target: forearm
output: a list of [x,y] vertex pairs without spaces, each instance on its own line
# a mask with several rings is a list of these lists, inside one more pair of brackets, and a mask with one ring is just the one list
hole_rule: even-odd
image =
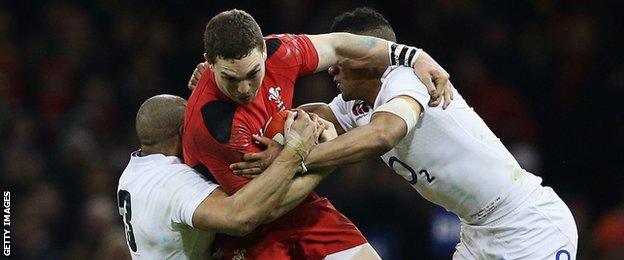
[[355,68],[370,67],[386,67],[390,65],[390,61],[388,51],[388,47],[391,42],[378,38],[367,36],[363,36],[346,33],[328,33],[330,34],[312,35],[308,35],[309,39],[311,40],[317,51],[319,59],[319,63],[316,72],[325,70],[330,66],[336,65],[336,64]]
[[306,166],[309,170],[313,170],[353,163],[366,160],[380,156],[392,148],[392,144],[389,143],[383,138],[384,132],[379,128],[369,124],[368,125],[356,128],[346,134],[340,135],[336,139],[317,145],[309,154],[305,162]]
[[254,228],[262,222],[267,216],[278,204],[281,201],[291,185],[293,176],[300,161],[299,156],[292,148],[285,148],[278,156],[275,160],[261,175],[250,182],[233,196],[233,210],[234,218],[242,219],[242,222],[250,224]]
[[371,67],[386,67],[391,65],[390,63],[388,51],[388,46],[391,42],[378,38],[367,36],[362,36],[351,34],[345,34],[339,36],[335,45],[338,58],[338,65],[354,68]]
[[280,217],[290,211],[301,203],[320,183],[331,172],[336,168],[329,168],[315,172],[308,173],[304,175],[296,177],[291,184],[286,194],[277,207],[273,209],[264,223],[269,223]]

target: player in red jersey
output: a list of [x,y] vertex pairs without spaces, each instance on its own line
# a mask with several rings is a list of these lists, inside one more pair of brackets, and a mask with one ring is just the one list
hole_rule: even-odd
[[[370,67],[396,65],[411,65],[419,77],[428,83],[434,106],[444,98],[446,105],[450,98],[450,85],[447,73],[429,56],[413,47],[403,46],[398,49],[390,49],[390,42],[376,38],[340,33],[317,35],[297,35],[285,34],[263,37],[259,26],[249,14],[239,10],[230,10],[213,17],[207,24],[204,39],[206,52],[205,56],[209,69],[203,73],[189,100],[185,116],[183,140],[185,163],[210,177],[214,177],[226,193],[232,194],[246,184],[249,180],[233,174],[229,168],[230,164],[241,161],[243,154],[261,150],[255,145],[253,135],[260,134],[263,126],[271,116],[281,110],[291,108],[295,82],[298,77],[327,69],[330,65],[342,64],[354,67]],[[244,238],[220,237],[215,244],[227,258],[272,259],[350,259],[375,259],[379,257],[356,227],[333,207],[329,201],[311,192],[327,174],[323,172],[302,175],[294,180],[286,196],[266,224]]]

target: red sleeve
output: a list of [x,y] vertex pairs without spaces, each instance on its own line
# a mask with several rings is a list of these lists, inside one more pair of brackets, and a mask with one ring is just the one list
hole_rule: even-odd
[[318,66],[319,59],[318,58],[318,54],[314,46],[308,37],[302,34],[298,35],[292,34],[281,34],[279,35],[270,36],[266,39],[278,39],[282,42],[279,44],[283,47],[278,52],[275,58],[282,58],[291,65],[297,65],[299,68],[297,76],[305,76],[314,73]]

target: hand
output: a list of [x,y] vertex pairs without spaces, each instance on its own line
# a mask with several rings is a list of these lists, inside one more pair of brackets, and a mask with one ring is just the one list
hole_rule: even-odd
[[199,80],[202,74],[205,70],[206,66],[206,62],[202,62],[204,63],[199,63],[193,73],[188,83],[188,86],[189,90],[193,91],[196,87]]
[[323,143],[324,142],[330,141],[334,139],[338,136],[337,131],[333,123],[330,122],[324,119],[319,117],[319,122],[324,125],[324,129],[321,134],[319,138],[319,142]]
[[273,161],[281,151],[284,148],[279,143],[267,137],[254,135],[253,139],[266,147],[264,151],[256,153],[248,153],[243,156],[244,161],[232,164],[228,167],[232,170],[234,174],[241,175],[248,178],[252,178],[256,175],[261,174]]
[[431,97],[429,104],[432,107],[437,107],[444,98],[444,103],[443,108],[446,109],[453,98],[452,85],[450,82],[450,76],[433,58],[423,51],[415,61],[412,66],[416,75],[426,86]]
[[323,129],[323,125],[318,120],[319,117],[315,115],[311,116],[303,110],[297,109],[296,112],[290,112],[286,119],[284,132],[285,134],[285,146],[291,147],[293,149],[298,153],[302,160],[305,160],[309,152],[316,143]]

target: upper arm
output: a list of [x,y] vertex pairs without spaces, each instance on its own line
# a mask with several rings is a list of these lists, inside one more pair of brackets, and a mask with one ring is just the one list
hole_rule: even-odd
[[412,97],[404,95],[393,98],[396,99],[400,99],[405,101],[405,107],[398,108],[400,109],[410,110],[403,112],[377,111],[373,112],[370,123],[368,125],[373,128],[382,129],[379,138],[383,138],[388,145],[393,147],[396,144],[407,135],[409,129],[414,126],[408,126],[408,123],[415,124],[412,120],[405,120],[400,114],[407,112],[408,113],[413,113],[416,115],[420,115],[422,110],[422,105]]
[[318,65],[315,71],[317,72],[322,71],[326,69],[330,66],[336,64],[338,61],[338,57],[336,53],[335,42],[335,33],[331,33],[329,34],[307,35],[317,52],[318,58]]

